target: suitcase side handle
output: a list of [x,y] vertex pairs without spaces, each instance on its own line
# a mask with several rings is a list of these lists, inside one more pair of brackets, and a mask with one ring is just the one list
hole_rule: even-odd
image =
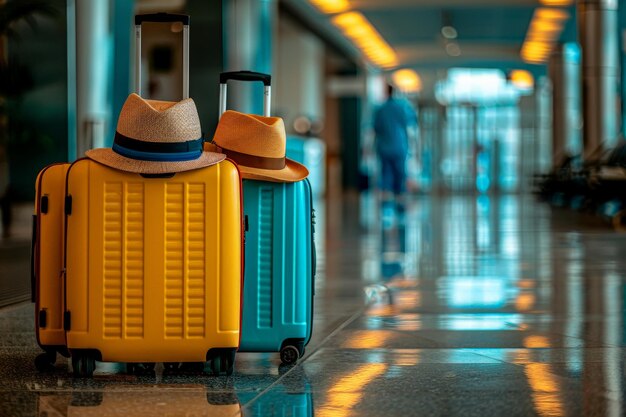
[[36,267],[36,262],[35,258],[36,254],[36,249],[37,227],[37,216],[35,213],[32,217],[32,226],[31,249],[30,259],[31,283],[31,302],[36,302],[36,275],[35,271]]
[[149,22],[165,23],[172,22],[179,22],[183,23],[183,82],[183,99],[189,98],[189,37],[190,17],[185,15],[162,13],[151,14],[135,15],[135,92],[141,96],[141,43],[142,23]]
[[227,81],[232,80],[251,82],[258,81],[263,83],[264,87],[264,116],[269,118],[271,109],[271,75],[252,71],[235,71],[231,72],[224,72],[220,74],[220,88],[219,111],[219,117],[221,118],[222,114],[226,111],[227,103]]
[[140,25],[145,22],[168,23],[180,22],[184,25],[190,25],[190,16],[181,14],[159,13],[154,13],[152,14],[143,14],[135,16],[135,25]]

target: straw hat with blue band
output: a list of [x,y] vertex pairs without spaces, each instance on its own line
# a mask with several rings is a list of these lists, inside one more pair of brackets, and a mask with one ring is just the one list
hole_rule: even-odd
[[135,94],[131,94],[125,103],[118,119],[117,129],[112,148],[101,148],[87,151],[86,156],[105,165],[124,171],[147,174],[173,173],[187,171],[213,165],[225,159],[225,155],[204,150],[199,118],[193,100],[187,99],[177,102],[146,100]]
[[286,157],[286,136],[284,123],[282,119],[277,117],[267,117],[227,110],[223,114],[218,124],[212,143],[205,144],[205,150],[218,151],[223,153],[238,164],[243,178],[275,182],[295,182],[305,179],[308,175],[308,171],[305,166]]

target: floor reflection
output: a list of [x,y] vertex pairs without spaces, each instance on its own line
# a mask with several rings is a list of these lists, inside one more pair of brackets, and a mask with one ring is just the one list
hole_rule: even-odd
[[[364,222],[369,238],[378,235],[379,268],[373,274],[390,289],[389,303],[374,303],[334,347],[346,349],[383,350],[403,353],[405,363],[422,364],[419,352],[406,353],[411,346],[441,352],[440,361],[454,363],[460,352],[471,351],[502,363],[519,365],[521,371],[515,378],[515,390],[528,391],[528,411],[521,406],[519,415],[622,415],[623,358],[626,288],[624,282],[625,260],[620,255],[626,248],[626,242],[608,229],[587,224],[584,217],[572,218],[536,203],[531,197],[507,195],[496,197],[482,195],[477,197],[421,198],[410,203],[403,214],[391,213],[384,204],[378,203],[381,221]],[[361,208],[375,218],[376,203],[363,203]],[[363,264],[364,270],[373,266],[371,249]],[[468,364],[478,364],[475,357],[466,357]],[[575,402],[570,399],[575,394],[579,396]],[[484,385],[485,395],[491,391]]]
[[235,373],[230,379],[200,375],[163,375],[159,366],[155,375],[139,377],[125,374],[122,367],[114,364],[100,367],[93,380],[72,380],[66,363],[60,362],[51,374],[37,374],[31,362],[38,352],[32,330],[34,324],[31,304],[0,311],[0,416],[128,415],[361,416],[624,416],[626,313],[626,238],[571,212],[554,211],[525,195],[414,197],[403,207],[381,204],[373,194],[355,199],[348,196],[317,202],[317,225],[318,273],[316,283],[314,335],[303,362],[292,368],[280,367],[276,354],[237,354]]
[[241,401],[247,404],[246,409],[243,413],[246,417],[255,416],[283,416],[306,417],[313,416],[315,405],[313,399],[313,390],[306,374],[302,367],[295,367],[288,370],[280,381],[271,387],[267,392],[260,394],[257,392],[247,392],[240,394]]
[[52,394],[48,393],[39,393],[38,412],[40,417],[62,416],[67,417],[82,416],[86,417],[97,416],[139,416],[207,416],[223,417],[237,415],[241,408],[235,392],[211,392],[201,385],[197,384],[181,385],[132,385],[117,384],[110,386],[106,386],[97,391],[75,391],[71,393]]

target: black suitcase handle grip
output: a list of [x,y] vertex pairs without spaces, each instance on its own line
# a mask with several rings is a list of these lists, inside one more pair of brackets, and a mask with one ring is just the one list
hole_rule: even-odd
[[168,23],[180,22],[184,25],[190,25],[190,16],[181,14],[159,13],[155,13],[153,14],[143,14],[135,16],[135,26],[140,25],[145,22]]
[[220,74],[220,84],[226,84],[228,80],[249,81],[258,81],[262,82],[266,86],[271,86],[271,75],[250,71],[234,71],[232,72],[224,72]]

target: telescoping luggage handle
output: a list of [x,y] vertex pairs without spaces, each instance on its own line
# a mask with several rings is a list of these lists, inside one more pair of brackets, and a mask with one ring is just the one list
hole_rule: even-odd
[[221,118],[222,114],[226,111],[227,103],[227,82],[230,80],[245,81],[258,81],[264,83],[264,116],[268,117],[270,116],[271,96],[271,76],[272,75],[249,71],[236,71],[232,72],[224,72],[220,74],[220,94],[219,117]]
[[183,24],[183,99],[189,98],[189,34],[190,16],[186,15],[163,13],[157,13],[153,14],[144,14],[135,16],[136,59],[135,72],[136,93],[141,96],[141,26],[143,22],[172,23],[179,22]]

